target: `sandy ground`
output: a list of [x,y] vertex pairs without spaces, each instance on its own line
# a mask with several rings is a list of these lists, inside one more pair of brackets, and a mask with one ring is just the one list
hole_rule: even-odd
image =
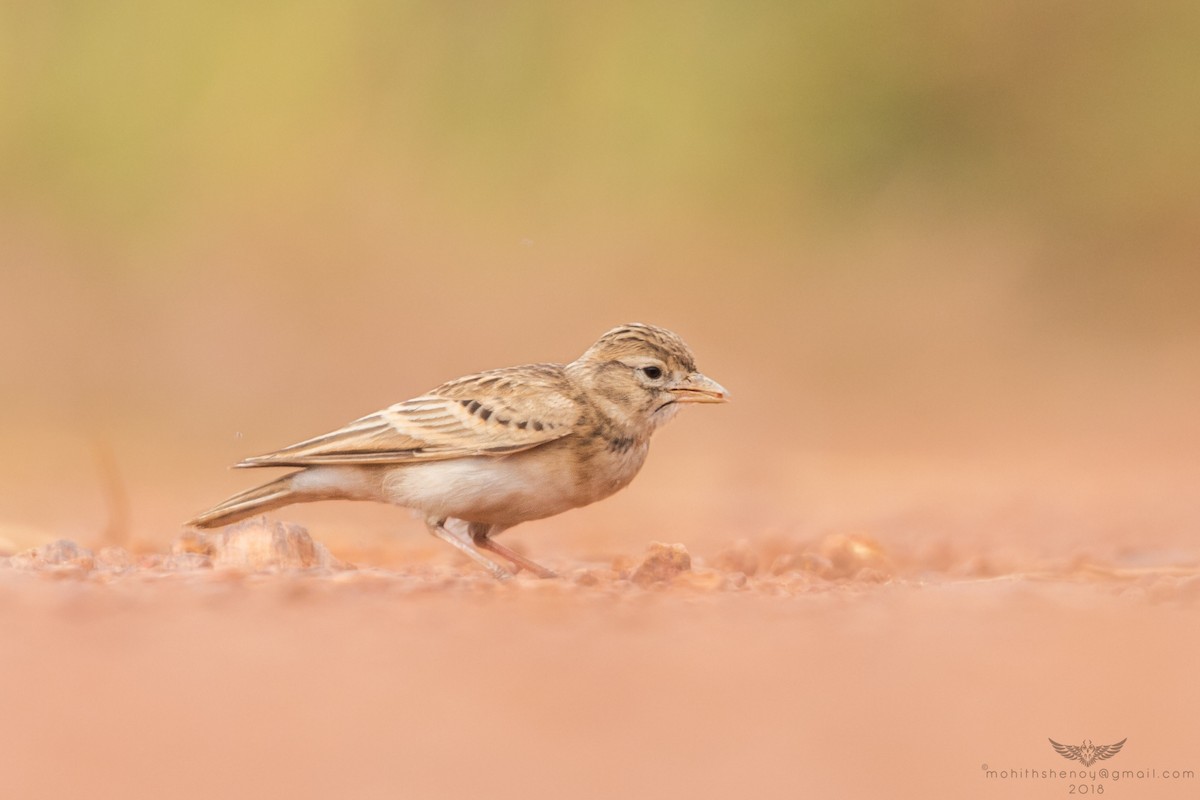
[[[204,284],[170,289],[200,299],[161,306],[118,295],[106,306],[45,295],[97,324],[77,337],[64,325],[52,353],[0,352],[25,389],[7,396],[0,477],[0,799],[15,798],[844,797],[1197,797],[1200,533],[1200,384],[1193,338],[1157,348],[1089,348],[1033,331],[1010,335],[1008,306],[997,307],[987,338],[958,332],[995,295],[983,289],[907,306],[884,284],[873,312],[796,292],[765,293],[738,324],[727,324],[715,298],[688,316],[610,309],[541,327],[479,322],[500,334],[380,355],[358,344],[396,336],[394,318],[341,315],[347,327],[335,340],[303,339],[283,311],[208,312]],[[505,542],[561,573],[562,579],[494,584],[396,509],[338,502],[280,509],[278,520],[301,525],[330,552],[326,561],[247,566],[178,542],[179,522],[261,477],[226,468],[238,460],[329,429],[458,374],[500,364],[568,358],[610,324],[639,317],[679,327],[696,349],[702,369],[735,393],[729,406],[693,410],[657,434],[648,464],[630,487],[600,504],[506,531]],[[636,576],[652,542],[684,545],[690,568]],[[1125,743],[1119,753],[1086,769],[1053,750],[1049,739],[1069,745]],[[85,343],[99,336],[109,357],[95,359]],[[130,319],[115,337],[98,322]],[[66,538],[91,552],[45,547]]]
[[[91,551],[53,544],[0,561],[0,637],[4,643],[0,733],[5,798],[230,797],[1054,797],[1086,792],[1128,797],[1188,797],[1196,794],[1195,720],[1200,701],[1195,676],[1200,652],[1194,632],[1200,573],[1195,564],[1164,564],[1164,553],[1128,550],[1110,560],[1046,560],[1030,571],[1004,571],[986,560],[892,552],[868,536],[837,534],[813,540],[766,536],[684,559],[682,549],[626,553],[604,562],[557,561],[562,579],[496,582],[440,553],[393,566],[348,565],[319,547],[225,551],[177,542],[171,552],[132,554],[116,547]],[[1052,751],[1048,738],[1071,744],[1127,742],[1119,753],[1078,777],[1057,771],[1084,768]],[[247,537],[283,530],[308,541],[299,527],[247,527]]]

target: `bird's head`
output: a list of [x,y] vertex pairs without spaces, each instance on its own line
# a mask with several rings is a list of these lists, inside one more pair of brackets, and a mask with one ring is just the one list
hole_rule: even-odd
[[636,427],[644,427],[651,431],[672,417],[683,403],[720,403],[728,401],[728,393],[722,386],[698,371],[690,347],[676,334],[663,328],[635,323],[617,327],[607,332],[578,359],[566,368],[588,389],[592,397],[610,419]]

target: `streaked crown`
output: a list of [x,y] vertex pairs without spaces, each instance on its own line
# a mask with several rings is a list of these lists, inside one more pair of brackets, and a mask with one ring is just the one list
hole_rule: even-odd
[[580,357],[579,361],[613,361],[629,356],[654,356],[687,372],[694,372],[696,368],[693,354],[687,344],[676,334],[664,328],[640,323],[631,323],[616,327],[607,332]]

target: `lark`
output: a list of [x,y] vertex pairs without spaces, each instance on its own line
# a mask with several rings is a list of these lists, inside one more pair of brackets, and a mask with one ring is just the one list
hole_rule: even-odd
[[335,431],[236,464],[238,468],[291,467],[300,469],[234,496],[187,523],[202,528],[221,526],[289,504],[336,499],[385,502],[419,511],[432,535],[450,544],[502,581],[513,572],[490,557],[490,553],[544,578],[555,573],[494,540],[498,534],[522,522],[544,518],[606,498],[628,485],[645,463],[652,434],[686,403],[724,403],[729,395],[723,387],[697,370],[691,350],[678,334],[647,324],[626,324],[610,330],[570,364],[539,363],[487,371],[450,381],[424,394],[359,419]]

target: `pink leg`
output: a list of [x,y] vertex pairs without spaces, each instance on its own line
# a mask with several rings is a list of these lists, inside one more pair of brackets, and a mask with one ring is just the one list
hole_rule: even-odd
[[491,573],[497,580],[506,580],[512,576],[510,572],[481,553],[471,541],[445,527],[445,520],[427,519],[427,527],[434,536],[448,543],[470,558]]
[[491,526],[480,523],[469,523],[469,529],[472,541],[476,547],[492,552],[509,561],[519,568],[524,568],[542,578],[551,578],[558,577],[556,573],[542,566],[520,554],[496,542],[490,537],[501,530],[496,526]]

